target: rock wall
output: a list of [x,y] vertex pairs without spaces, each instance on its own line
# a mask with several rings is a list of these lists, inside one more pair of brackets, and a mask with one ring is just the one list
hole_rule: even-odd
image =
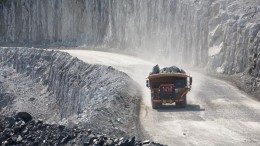
[[[38,110],[41,110],[47,108],[45,112],[41,111],[41,118],[48,119],[56,115],[61,122],[67,124],[70,122],[95,127],[103,131],[108,134],[123,134],[127,132],[132,133],[134,132],[135,123],[137,119],[136,113],[138,108],[139,96],[136,84],[125,74],[114,69],[115,68],[104,66],[87,64],[73,57],[66,53],[57,51],[47,51],[42,49],[28,48],[0,48],[0,58],[1,68],[9,67],[14,69],[15,76],[7,75],[1,85],[8,84],[8,78],[23,75],[26,80],[20,84],[21,80],[15,80],[15,84],[19,85],[9,91],[7,87],[6,92],[14,94],[14,101],[10,102],[9,107],[2,111],[7,113],[21,109],[31,113],[35,116]],[[35,92],[28,91],[35,100],[27,101],[22,92],[27,91],[27,84],[31,79],[36,85],[40,84],[48,89]],[[38,103],[37,109],[33,107],[36,102],[44,102],[43,106]],[[46,97],[41,97],[41,95],[47,93],[50,95]],[[22,89],[18,91],[17,89],[21,85]],[[2,69],[0,73],[2,74]]]
[[160,53],[168,58],[195,65],[204,66],[222,73],[232,74],[242,72],[246,70],[254,76],[258,76],[260,66],[258,58],[259,54],[260,2],[253,0],[212,0],[208,1],[196,0],[190,0],[186,1],[178,0],[152,0],[148,1],[136,0],[112,0],[108,1],[96,0],[28,0],[1,0],[0,5],[0,40],[1,44],[17,44],[66,45],[77,45],[84,44],[88,46],[98,45],[134,51],[139,51]]
[[64,0],[20,0],[0,0],[0,40],[1,44],[8,44],[13,43],[18,44],[47,45],[51,44],[56,45],[68,45],[72,44],[74,45],[82,42],[83,41],[89,44],[95,44],[101,41],[104,35],[106,27],[107,21],[106,12],[104,8],[107,2],[105,1],[101,2],[100,0]]
[[37,0],[0,0],[0,43],[8,45],[18,44],[41,45],[45,46],[52,45],[78,45],[95,46],[107,48],[115,48],[132,52],[137,52],[146,56],[156,56],[160,54],[165,58],[175,62],[191,64],[197,66],[205,67],[209,70],[227,74],[243,73],[244,72],[248,73],[255,78],[259,78],[260,64],[259,54],[260,48],[260,1],[254,0],[178,0],[106,0]]

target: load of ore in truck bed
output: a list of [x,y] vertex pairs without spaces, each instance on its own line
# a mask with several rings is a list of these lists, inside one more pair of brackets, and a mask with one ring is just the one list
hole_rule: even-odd
[[167,67],[163,67],[165,68],[160,69],[159,65],[155,65],[152,70],[152,72],[150,72],[150,75],[154,74],[163,73],[186,73],[184,70],[179,68],[175,66]]

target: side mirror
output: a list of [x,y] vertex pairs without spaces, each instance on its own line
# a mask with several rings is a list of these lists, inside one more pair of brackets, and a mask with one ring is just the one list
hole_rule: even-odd
[[149,80],[146,80],[146,87],[150,87],[149,82]]
[[190,87],[192,84],[192,77],[190,77]]

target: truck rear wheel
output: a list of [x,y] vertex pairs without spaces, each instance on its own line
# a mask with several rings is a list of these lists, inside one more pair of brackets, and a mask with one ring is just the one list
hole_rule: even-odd
[[176,102],[176,104],[178,107],[185,108],[187,104],[186,96],[184,96],[184,100],[179,102]]

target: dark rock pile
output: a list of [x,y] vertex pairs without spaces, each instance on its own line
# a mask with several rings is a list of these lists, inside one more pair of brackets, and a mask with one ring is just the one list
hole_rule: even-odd
[[163,67],[165,68],[160,69],[158,65],[155,65],[153,68],[151,73],[150,74],[150,75],[154,74],[163,73],[185,73],[185,71],[184,70],[179,68],[175,66],[167,67]]
[[161,144],[150,142],[149,140],[143,141],[136,141],[134,137],[130,139],[127,139],[123,137],[118,139],[116,138],[109,138],[104,134],[97,133],[97,135],[89,129],[88,130],[83,128],[75,127],[66,127],[62,125],[46,124],[41,120],[34,120],[31,115],[25,112],[19,112],[16,116],[12,117],[8,117],[0,116],[0,145],[7,145],[5,146],[12,145],[73,145],[96,146],[162,146]]

